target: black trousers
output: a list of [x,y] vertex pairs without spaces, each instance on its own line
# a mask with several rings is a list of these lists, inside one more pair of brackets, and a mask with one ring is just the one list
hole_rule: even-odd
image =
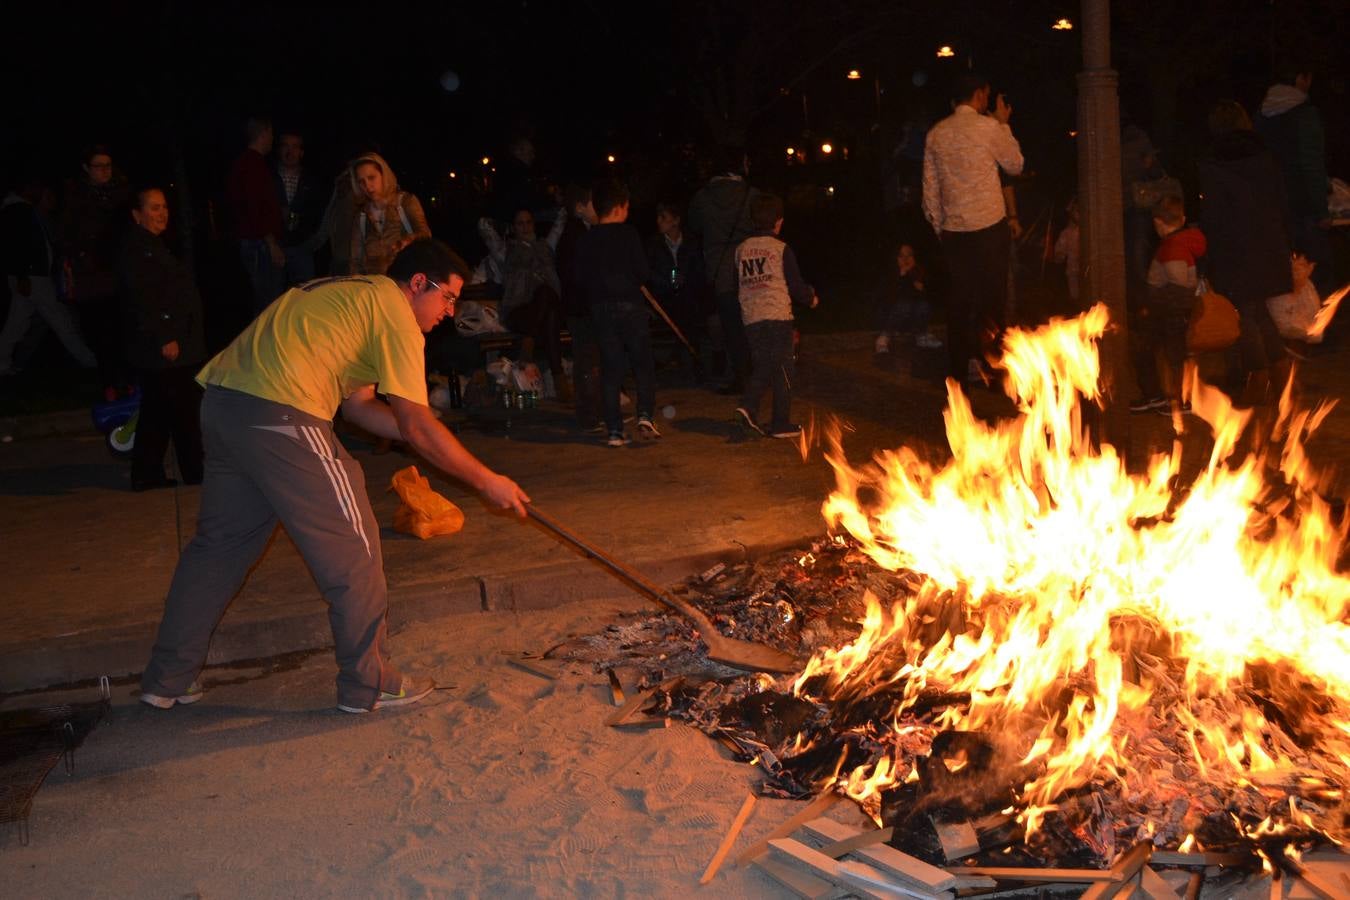
[[1003,220],[986,228],[969,232],[942,231],[941,242],[950,277],[951,288],[948,300],[948,320],[949,376],[960,380],[966,377],[968,359],[982,359],[996,351],[1003,327],[1007,293],[1011,238],[1007,223]]
[[142,370],[137,374],[142,391],[133,452],[131,477],[133,482],[150,483],[165,478],[164,460],[169,441],[173,442],[181,480],[188,484],[199,484],[203,476],[203,448],[200,418],[201,388],[194,379],[198,365],[152,370]]
[[606,425],[610,433],[622,432],[622,416],[619,396],[625,372],[631,365],[637,389],[636,412],[638,416],[653,417],[655,404],[655,370],[651,344],[649,317],[645,305],[621,304],[598,304],[592,307],[591,314],[600,351],[602,376],[602,401]]
[[758,421],[758,412],[765,392],[772,390],[772,415],[770,427],[772,433],[790,425],[790,410],[792,381],[795,376],[795,365],[793,357],[793,321],[758,321],[745,327],[753,363],[753,367],[747,382],[742,404]]

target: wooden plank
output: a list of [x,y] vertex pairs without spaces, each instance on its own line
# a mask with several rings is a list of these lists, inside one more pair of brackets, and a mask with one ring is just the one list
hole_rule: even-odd
[[851,837],[822,846],[819,850],[826,855],[837,859],[855,850],[879,843],[885,843],[891,839],[893,832],[891,827],[861,832]]
[[840,888],[825,880],[774,859],[763,857],[755,860],[755,865],[796,896],[805,900],[830,900],[846,893],[847,889]]
[[605,724],[612,726],[619,725],[630,717],[652,697],[659,690],[671,690],[683,680],[681,676],[676,676],[663,682],[658,686],[639,693],[605,719]]
[[621,682],[613,668],[606,669],[610,688],[611,698],[614,706],[618,707],[622,707],[626,699]]
[[752,793],[747,793],[746,798],[714,855],[700,878],[700,884],[706,884],[712,880],[725,859],[753,809],[756,802],[756,796]]
[[945,858],[950,862],[955,862],[963,858],[977,854],[981,848],[975,827],[969,822],[935,822],[933,824],[944,853]]
[[846,860],[836,862],[841,876],[854,886],[854,890],[870,891],[885,897],[914,898],[914,900],[953,900],[955,894],[950,891],[930,892],[909,884],[897,883],[891,880],[886,872],[862,862]]
[[1203,868],[1211,866],[1231,866],[1244,864],[1252,860],[1252,854],[1213,852],[1185,853],[1176,851],[1154,851],[1148,864],[1155,866],[1173,866]]
[[506,659],[509,664],[524,671],[549,680],[557,680],[560,673],[556,670],[527,659],[511,656]]
[[969,891],[985,891],[995,889],[998,883],[995,879],[985,876],[956,876],[955,890],[960,894]]
[[1141,841],[1129,850],[1120,855],[1109,870],[1117,879],[1110,881],[1100,881],[1093,884],[1082,896],[1081,900],[1109,900],[1128,887],[1126,883],[1132,881],[1149,860],[1152,852],[1152,844],[1147,841]]
[[881,871],[863,863],[853,862],[842,863],[825,856],[818,851],[796,841],[777,837],[769,842],[770,851],[782,861],[804,868],[812,874],[867,898],[912,898],[916,900],[950,900],[953,896],[950,892],[934,893],[891,882]]
[[1176,892],[1159,874],[1146,865],[1141,871],[1141,887],[1148,900],[1180,900],[1180,896]]
[[641,716],[617,723],[613,727],[632,730],[669,728],[670,721],[669,717],[654,716]]
[[1345,894],[1337,891],[1335,887],[1327,882],[1319,875],[1302,866],[1297,866],[1297,878],[1322,900],[1344,900]]
[[990,877],[997,880],[1054,883],[1081,883],[1112,882],[1116,877],[1108,870],[1019,867],[966,866],[951,866],[946,871],[958,876],[966,875]]
[[763,839],[752,846],[737,857],[737,866],[743,866],[767,851],[770,840],[787,837],[805,822],[820,816],[839,801],[839,795],[827,791],[818,796],[804,809],[784,822]]
[[[858,847],[853,853],[869,864],[907,884],[929,892],[936,893],[954,888],[956,878],[947,872],[889,846],[873,846]],[[804,829],[818,839],[835,842],[844,841],[857,836],[857,830],[830,819],[818,818],[804,823]]]

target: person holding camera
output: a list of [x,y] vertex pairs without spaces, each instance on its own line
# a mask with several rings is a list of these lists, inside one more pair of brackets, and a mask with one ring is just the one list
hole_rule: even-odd
[[923,205],[926,217],[940,238],[951,280],[948,314],[949,375],[958,380],[980,380],[984,375],[983,362],[997,346],[1007,303],[1009,257],[1011,246],[1010,222],[1000,179],[1000,170],[1014,176],[1021,173],[1024,163],[1020,147],[1009,126],[1012,109],[1002,94],[998,95],[993,113],[989,113],[990,87],[988,81],[972,73],[958,77],[953,94],[954,112],[931,129],[924,148]]

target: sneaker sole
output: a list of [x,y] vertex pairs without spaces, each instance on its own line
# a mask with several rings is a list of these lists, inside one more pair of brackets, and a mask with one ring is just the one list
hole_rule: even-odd
[[644,428],[639,426],[637,433],[638,439],[644,441],[653,441],[661,438],[661,433],[654,428]]
[[344,712],[355,714],[363,714],[387,707],[407,706],[418,702],[426,697],[436,689],[434,684],[419,692],[402,697],[387,699],[380,699],[369,709],[347,706],[343,704],[338,704],[337,709]]
[[204,692],[199,692],[192,694],[188,694],[175,697],[166,697],[143,693],[139,698],[141,702],[158,709],[170,709],[176,705],[189,705],[197,702],[202,699]]

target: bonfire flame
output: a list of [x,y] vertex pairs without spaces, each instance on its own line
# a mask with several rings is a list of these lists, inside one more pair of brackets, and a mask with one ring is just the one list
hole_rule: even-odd
[[[1284,820],[1345,837],[1338,810],[1313,819],[1292,801],[1320,810],[1308,797],[1336,800],[1350,768],[1350,581],[1335,569],[1346,528],[1335,523],[1302,444],[1331,408],[1294,412],[1286,388],[1273,434],[1283,439],[1278,457],[1235,451],[1251,416],[1188,371],[1184,390],[1214,436],[1209,462],[1183,492],[1176,488],[1181,448],[1153,457],[1143,475],[1130,475],[1114,446],[1093,444],[1083,424],[1081,399],[1099,400],[1098,343],[1108,323],[1101,305],[1075,319],[1054,321],[1036,331],[1009,331],[1001,364],[1019,416],[989,425],[976,417],[958,386],[949,380],[945,423],[952,459],[936,468],[907,448],[884,453],[860,470],[847,463],[836,434],[828,455],[838,482],[822,511],[833,529],[842,526],[879,566],[922,575],[924,587],[887,610],[869,594],[861,633],[851,644],[819,653],[796,681],[796,690],[837,699],[888,692],[900,698],[888,725],[896,734],[913,732],[904,714],[924,690],[969,694],[969,704],[946,709],[935,727],[983,733],[1004,741],[1027,775],[1016,800],[1029,834],[1067,792],[1095,781],[1129,793],[1150,791],[1150,768],[1139,745],[1161,718],[1188,746],[1196,779],[1290,800]],[[880,792],[913,776],[913,766],[899,751],[836,777],[847,794],[876,809]],[[1309,740],[1295,742],[1266,720],[1270,704],[1282,708]],[[931,611],[946,604],[957,612],[945,633],[934,642]],[[1276,466],[1286,484],[1278,493],[1266,480]]]

